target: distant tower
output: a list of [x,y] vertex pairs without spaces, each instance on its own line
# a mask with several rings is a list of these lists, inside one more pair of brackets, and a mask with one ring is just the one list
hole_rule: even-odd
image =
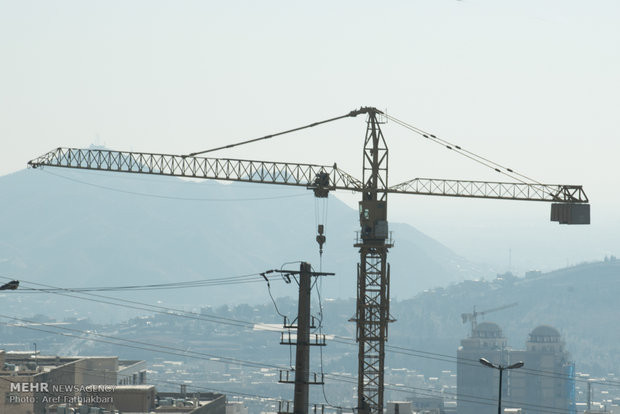
[[[526,344],[526,351],[512,351],[509,358],[513,361],[523,360],[525,364],[525,370],[517,370],[511,373],[510,398],[515,408],[519,407],[529,414],[542,414],[550,411],[565,412],[571,414],[576,413],[575,398],[574,364],[571,360],[570,355],[566,350],[560,334],[555,328],[547,325],[540,325],[532,331]],[[554,373],[549,375],[536,375],[536,372],[528,374],[528,368],[537,372]]]
[[489,322],[482,322],[476,326],[469,338],[463,339],[457,353],[457,414],[497,414],[498,371],[482,366],[478,361],[482,356],[493,363],[505,364],[507,360],[507,340],[503,336],[502,330],[497,324]]

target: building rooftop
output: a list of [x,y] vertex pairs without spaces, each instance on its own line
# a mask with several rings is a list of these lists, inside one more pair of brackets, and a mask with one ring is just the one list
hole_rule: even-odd
[[554,328],[548,325],[542,325],[537,327],[530,333],[530,337],[529,342],[559,342],[561,337],[560,333]]
[[473,332],[472,337],[483,338],[502,338],[503,334],[501,328],[497,324],[490,322],[482,322],[476,326]]

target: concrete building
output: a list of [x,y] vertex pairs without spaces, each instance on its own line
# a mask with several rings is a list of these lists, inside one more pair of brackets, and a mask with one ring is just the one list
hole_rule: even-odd
[[511,362],[522,361],[526,364],[524,368],[511,373],[510,393],[510,399],[516,403],[520,402],[524,412],[531,414],[540,414],[552,411],[558,411],[572,414],[576,413],[575,398],[574,364],[570,359],[570,355],[566,350],[560,334],[554,327],[543,325],[534,329],[529,335],[525,351],[514,351],[510,353]]
[[226,396],[222,394],[206,392],[194,393],[195,392],[169,393],[162,392],[156,395],[157,403],[155,413],[204,414],[226,414]]
[[498,325],[485,321],[475,328],[470,338],[463,339],[457,353],[457,414],[493,414],[497,412],[499,377],[499,371],[479,364],[480,358],[485,358],[494,364],[507,366],[522,360],[525,364],[523,368],[512,370],[504,370],[502,385],[502,406],[505,411],[509,409],[530,414],[540,414],[552,411],[564,412],[570,414],[575,414],[575,393],[574,366],[558,331],[554,328],[544,325],[535,328],[529,335],[525,350],[513,350],[507,347],[507,342]]
[[445,414],[446,412],[444,400],[442,397],[412,397],[411,402],[412,408],[414,413],[423,414]]
[[33,352],[10,352],[0,351],[0,413],[29,414],[43,413],[47,408],[62,405],[78,405],[92,400],[87,398],[93,390],[101,391],[114,389],[119,383],[146,383],[146,361],[119,361],[117,357],[102,356],[80,357],[43,356]]
[[394,401],[387,403],[387,407],[386,414],[413,414],[412,406],[411,402],[407,401]]
[[497,372],[481,365],[478,360],[483,357],[495,364],[504,364],[507,359],[507,341],[498,325],[490,322],[484,322],[475,326],[470,337],[462,340],[457,353],[457,414],[497,414],[498,383]]
[[249,414],[249,412],[248,407],[242,402],[234,401],[230,402],[230,401],[226,403],[225,412],[225,414]]

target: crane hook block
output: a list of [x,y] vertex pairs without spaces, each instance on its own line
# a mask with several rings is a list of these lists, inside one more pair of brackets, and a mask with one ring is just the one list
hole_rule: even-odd
[[318,226],[318,235],[316,236],[316,240],[319,245],[320,253],[322,253],[323,249],[323,244],[325,243],[326,239],[326,238],[323,233],[324,233],[324,225],[320,224]]

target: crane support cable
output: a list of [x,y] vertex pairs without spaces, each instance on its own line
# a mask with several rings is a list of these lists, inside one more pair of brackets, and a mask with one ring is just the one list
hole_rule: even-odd
[[345,115],[340,116],[317,122],[303,126],[272,134],[261,137],[223,146],[205,150],[188,154],[187,156],[194,156],[202,154],[230,148],[255,142],[268,139],[279,136],[309,128],[334,121],[349,117],[355,117],[360,114],[368,112],[368,108],[361,108],[358,110],[354,110]]
[[385,115],[388,119],[436,143],[456,152],[457,153],[483,165],[522,183],[526,183],[524,179],[542,186],[541,182],[524,175],[515,171],[510,168],[501,165],[495,162],[470,151],[466,150],[455,144],[451,143],[432,134],[396,118],[389,115]]
[[387,192],[478,198],[486,198],[577,203],[589,203],[588,198],[580,185],[565,185],[545,184],[517,172],[447,141],[392,116],[385,114],[388,119],[416,133],[461,155],[511,178],[517,183],[475,181],[416,178],[390,187]]

